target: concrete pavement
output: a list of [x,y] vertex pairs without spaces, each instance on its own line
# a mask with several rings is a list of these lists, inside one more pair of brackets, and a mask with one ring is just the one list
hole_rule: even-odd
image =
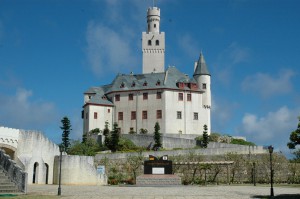
[[[228,185],[208,186],[185,186],[163,187],[147,187],[125,186],[70,186],[62,185],[62,198],[69,199],[197,199],[195,198],[216,199],[222,198],[227,199],[235,199],[252,198],[256,195],[267,196],[270,194],[270,187],[266,186],[237,186],[233,185],[227,186]],[[28,185],[28,194],[33,195],[57,195],[58,185]],[[293,194],[300,197],[300,188],[282,187],[275,187],[274,189],[275,195],[288,194]]]

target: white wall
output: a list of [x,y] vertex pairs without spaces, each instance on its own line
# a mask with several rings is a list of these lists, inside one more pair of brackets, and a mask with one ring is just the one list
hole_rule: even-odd
[[[64,155],[62,156],[61,173],[61,184],[66,185],[106,185],[107,183],[107,179],[105,175],[98,174],[94,165],[94,157],[90,156],[74,156]],[[54,182],[56,184],[58,184],[59,176],[59,163],[60,157],[56,155],[55,159]]]
[[16,155],[23,164],[25,166],[25,170],[28,174],[28,184],[32,184],[33,180],[33,176],[34,164],[38,162],[37,172],[38,174],[36,180],[36,184],[46,184],[46,168],[45,164],[48,164],[49,167],[48,172],[48,184],[53,184],[53,174],[54,156],[59,154],[59,147],[44,136],[41,132],[20,130],[19,138],[19,142],[17,150]]

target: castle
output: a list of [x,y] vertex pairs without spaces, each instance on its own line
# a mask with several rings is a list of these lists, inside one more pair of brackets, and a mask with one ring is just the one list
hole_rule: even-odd
[[160,9],[157,7],[150,7],[147,11],[147,31],[142,33],[142,51],[143,57],[142,74],[120,74],[115,77],[112,83],[97,87],[92,87],[84,92],[84,102],[82,114],[83,124],[83,133],[87,133],[94,129],[98,128],[102,131],[105,127],[105,122],[112,124],[116,122],[122,134],[126,134],[130,132],[139,132],[142,128],[152,134],[156,121],[160,124],[162,134],[185,134],[202,135],[204,125],[208,126],[208,133],[210,133],[211,125],[210,113],[211,105],[211,77],[202,53],[201,52],[197,63],[195,61],[193,77],[190,77],[174,67],[168,67],[165,71],[165,33],[160,31]]

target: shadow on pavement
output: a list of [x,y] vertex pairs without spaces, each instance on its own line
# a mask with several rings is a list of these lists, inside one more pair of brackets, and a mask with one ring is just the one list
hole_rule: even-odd
[[272,197],[269,195],[257,195],[251,197],[253,198],[257,198],[270,199],[268,198],[277,199],[298,199],[300,198],[300,194],[280,194],[282,195],[277,195],[273,197]]

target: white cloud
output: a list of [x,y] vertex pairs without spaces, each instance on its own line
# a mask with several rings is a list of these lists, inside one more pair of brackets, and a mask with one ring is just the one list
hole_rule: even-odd
[[286,145],[289,140],[289,136],[291,131],[295,130],[297,126],[297,116],[300,115],[300,107],[294,109],[290,109],[284,106],[273,112],[269,112],[266,116],[258,117],[257,115],[249,113],[245,114],[242,120],[242,126],[241,130],[248,140],[253,141],[258,144],[263,145],[268,145],[272,144],[278,149],[283,151],[287,151]]
[[9,127],[25,129],[40,129],[45,127],[43,126],[51,124],[56,118],[57,116],[55,106],[53,103],[36,100],[37,101],[33,101],[29,98],[33,95],[32,91],[24,89],[18,89],[14,95],[10,96],[4,95],[0,95],[0,119],[1,123],[0,125]]
[[88,25],[86,37],[87,41],[87,52],[88,60],[92,68],[93,72],[98,75],[102,75],[109,71],[117,72],[124,71],[124,69],[129,69],[136,65],[137,61],[133,55],[131,50],[130,45],[131,40],[120,32],[114,30],[101,24],[97,24],[91,21]]
[[292,91],[293,87],[291,82],[291,78],[294,76],[294,72],[290,70],[285,70],[280,72],[278,76],[276,76],[272,77],[272,76],[268,74],[258,73],[254,75],[246,77],[242,84],[242,89],[245,91],[251,91],[257,93],[261,96],[265,98],[270,97],[274,95],[279,95],[288,93]]

